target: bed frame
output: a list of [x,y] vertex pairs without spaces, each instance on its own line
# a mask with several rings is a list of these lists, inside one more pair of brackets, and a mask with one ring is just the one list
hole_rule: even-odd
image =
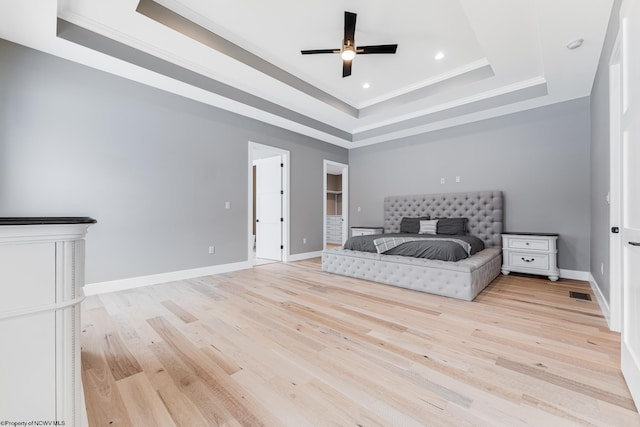
[[501,191],[486,191],[482,192],[449,193],[385,197],[384,202],[384,223],[385,233],[399,233],[402,217],[418,217],[428,215],[432,218],[445,217],[464,217],[469,219],[469,233],[483,240],[485,249],[464,260],[453,262],[431,260],[393,255],[385,255],[337,248],[323,251],[322,258],[322,267],[323,271],[454,298],[471,301],[492,281],[499,275],[502,262],[501,245],[501,234],[503,230],[503,196]]

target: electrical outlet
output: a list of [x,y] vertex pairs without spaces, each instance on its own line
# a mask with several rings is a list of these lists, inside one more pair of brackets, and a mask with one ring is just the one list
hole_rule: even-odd
[[230,201],[226,201],[225,204],[225,209],[229,209],[231,208],[231,204]]
[[456,176],[455,181],[457,183],[461,182],[461,178],[460,176]]
[[303,244],[306,244],[307,242],[307,238],[305,238],[307,237],[303,238]]
[[209,254],[215,254],[215,246],[209,246],[208,251]]
[[440,184],[445,184],[445,178],[444,177],[440,179]]
[[361,212],[361,208],[359,205],[357,208],[357,212]]

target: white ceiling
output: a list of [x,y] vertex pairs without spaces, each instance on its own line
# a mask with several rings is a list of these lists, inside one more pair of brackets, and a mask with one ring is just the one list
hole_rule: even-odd
[[[289,0],[254,0],[234,1],[212,0],[58,0],[33,0],[0,2],[0,37],[96,68],[348,148],[362,146],[590,95],[613,0],[402,0],[326,0],[318,3]],[[351,76],[343,79],[340,55],[300,55],[302,49],[340,48],[344,26],[344,11],[357,12],[356,45],[399,44],[396,55],[363,55],[355,57]],[[566,49],[567,42],[583,38],[585,44],[577,50]],[[446,55],[441,61],[433,58],[438,51]]]

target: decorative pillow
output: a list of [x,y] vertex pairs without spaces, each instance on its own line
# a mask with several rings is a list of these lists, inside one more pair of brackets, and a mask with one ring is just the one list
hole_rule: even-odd
[[405,233],[418,234],[420,229],[420,220],[429,220],[430,216],[425,217],[418,217],[414,218],[410,217],[403,217],[401,221],[400,228],[400,233]]
[[438,224],[439,220],[422,220],[421,219],[420,224],[419,234],[436,234]]
[[467,228],[468,218],[438,218],[437,229],[437,234],[454,235],[463,235],[467,234]]

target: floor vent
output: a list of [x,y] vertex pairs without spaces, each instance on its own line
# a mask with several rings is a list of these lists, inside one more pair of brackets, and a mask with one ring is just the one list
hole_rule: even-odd
[[591,297],[590,295],[586,293],[570,291],[570,297],[576,299],[586,300],[591,301]]

